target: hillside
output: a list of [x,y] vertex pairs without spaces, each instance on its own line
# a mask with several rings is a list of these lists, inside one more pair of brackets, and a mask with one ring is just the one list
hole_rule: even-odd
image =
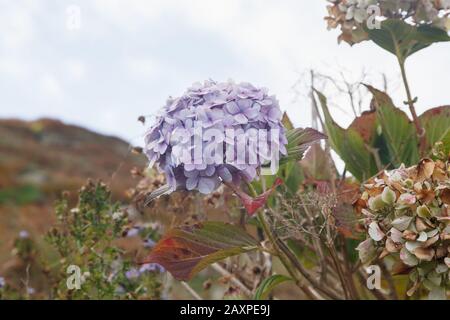
[[125,191],[135,186],[137,182],[130,174],[131,169],[136,166],[141,168],[146,164],[143,156],[132,155],[128,143],[115,137],[104,136],[76,126],[65,124],[57,120],[45,119],[29,122],[12,120],[0,120],[0,265],[8,255],[10,243],[20,230],[25,230],[32,234],[41,234],[47,230],[53,221],[52,208],[54,200],[58,198],[62,191],[69,191],[71,199],[75,199],[77,190],[88,178],[101,180],[109,184],[112,190],[114,198],[118,200],[126,199]]

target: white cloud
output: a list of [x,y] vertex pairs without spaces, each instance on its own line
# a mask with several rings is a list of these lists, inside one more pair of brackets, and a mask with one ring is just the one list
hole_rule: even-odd
[[130,58],[126,60],[125,67],[129,70],[132,75],[135,76],[149,78],[155,78],[160,68],[158,63],[151,59],[147,58]]
[[86,68],[85,64],[82,62],[83,61],[70,59],[66,61],[67,74],[68,72],[69,77],[75,80],[80,80],[84,78],[86,74]]
[[41,77],[40,83],[41,91],[44,96],[44,97],[54,99],[62,99],[63,97],[63,91],[59,80],[52,74],[46,74]]
[[[279,98],[282,108],[289,111],[297,125],[310,125],[310,104],[305,95],[294,101],[292,86],[305,69],[312,68],[327,73],[335,73],[336,60],[351,73],[359,73],[364,65],[371,68],[367,71],[375,77],[386,71],[398,83],[398,71],[394,58],[381,49],[367,43],[350,48],[346,45],[336,45],[337,31],[327,31],[323,17],[326,13],[326,1],[270,0],[129,0],[81,0],[60,2],[23,0],[9,2],[0,12],[0,83],[8,83],[8,94],[0,99],[13,107],[8,114],[14,111],[17,116],[54,116],[70,119],[76,110],[77,120],[95,129],[100,129],[123,136],[134,136],[141,128],[135,125],[135,116],[155,113],[169,95],[180,95],[190,83],[212,77],[220,81],[233,78],[237,81],[248,81],[268,87]],[[419,112],[431,106],[448,103],[446,92],[450,63],[440,63],[438,67],[435,61],[445,61],[449,50],[442,45],[433,46],[414,56],[408,66],[412,91],[419,96]],[[76,4],[81,8],[82,28],[76,32],[68,32],[65,23],[67,6]],[[123,115],[106,118],[98,125],[90,120],[93,110]],[[332,111],[340,124],[348,124],[352,118],[334,107]],[[345,100],[329,96],[331,103],[349,111]],[[401,89],[394,92],[394,98],[398,105],[402,104],[404,94]],[[60,107],[57,114],[50,106],[57,102]],[[124,126],[124,117],[132,119]],[[31,113],[30,100],[34,104]]]
[[9,4],[2,4],[2,8],[0,11],[0,42],[4,48],[11,50],[18,49],[22,49],[32,41],[34,36],[33,13],[37,10],[38,6],[34,1],[16,1],[7,3]]
[[9,79],[20,80],[24,80],[27,75],[28,75],[28,71],[26,66],[22,60],[12,57],[0,57],[0,77],[6,77]]

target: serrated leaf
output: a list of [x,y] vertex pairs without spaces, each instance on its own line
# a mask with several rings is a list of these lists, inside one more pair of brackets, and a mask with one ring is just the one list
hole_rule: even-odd
[[406,58],[436,42],[450,41],[450,38],[444,30],[431,26],[413,26],[399,19],[387,19],[381,23],[381,29],[366,29],[370,39],[379,46],[397,56],[403,64]]
[[156,245],[148,257],[141,263],[157,263],[161,265],[173,275],[176,279],[185,281],[190,279],[197,273],[209,265],[230,256],[236,255],[256,249],[258,246],[258,242],[241,228],[222,222],[207,222],[190,226],[185,226],[174,228],[168,231]]
[[378,170],[373,156],[366,147],[366,144],[361,134],[353,128],[344,129],[335,123],[328,109],[326,97],[321,93],[316,90],[324,115],[325,129],[331,146],[334,150],[341,158],[345,162],[347,170],[351,172],[356,179],[360,181],[364,181],[378,172]]
[[287,156],[280,159],[280,166],[290,161],[297,161],[301,160],[306,150],[312,145],[316,143],[322,139],[326,139],[328,137],[326,135],[314,129],[310,128],[297,128],[286,131],[286,136],[288,143],[286,147],[287,151]]
[[446,152],[450,152],[450,106],[443,106],[430,109],[425,112],[419,117],[421,124],[425,130],[425,132],[428,150],[432,149],[436,142],[440,141],[444,143],[444,148]]
[[371,144],[375,140],[376,136],[376,132],[377,116],[375,110],[371,110],[365,111],[360,116],[355,118],[349,127],[358,132],[366,144]]
[[419,160],[418,141],[414,125],[403,111],[395,107],[391,99],[387,94],[372,87],[373,86],[365,85],[373,95],[374,103],[385,140],[389,151],[391,163],[393,166],[398,167],[403,163],[408,166],[416,164]]
[[275,287],[280,284],[287,281],[293,280],[289,277],[282,275],[273,275],[263,280],[259,286],[256,290],[254,297],[254,300],[263,300],[267,298],[267,297],[274,288]]

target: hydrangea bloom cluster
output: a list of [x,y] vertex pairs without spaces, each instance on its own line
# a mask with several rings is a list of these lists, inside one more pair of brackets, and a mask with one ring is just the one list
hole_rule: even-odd
[[411,295],[423,284],[430,292],[433,297],[446,298],[446,286],[450,285],[450,163],[437,160],[424,159],[416,166],[409,168],[400,168],[380,175],[364,185],[364,192],[362,196],[355,204],[356,208],[363,214],[368,235],[367,239],[359,245],[358,249],[362,263],[368,263],[377,258],[393,256],[399,259],[395,268],[397,273],[409,273],[411,279],[414,284],[407,293]]
[[[279,157],[286,154],[287,141],[284,127],[281,122],[282,114],[275,96],[269,95],[266,89],[255,87],[248,83],[236,84],[232,82],[219,83],[209,80],[202,84],[198,83],[189,88],[181,97],[169,99],[157,117],[156,122],[145,135],[145,152],[151,165],[156,164],[159,170],[165,173],[171,191],[178,189],[197,190],[206,195],[217,189],[222,182],[238,185],[242,178],[249,182],[255,179],[261,166],[272,159],[264,148],[258,143],[255,148],[242,148],[242,142],[239,137],[248,138],[256,133],[263,132],[268,133],[262,136],[266,146],[275,146]],[[200,150],[200,161],[196,161],[196,150]],[[215,152],[211,152],[211,144],[215,144],[213,148]],[[206,133],[213,132],[214,138]]]
[[333,29],[340,26],[342,32],[338,39],[340,41],[345,41],[351,44],[357,43],[368,39],[367,34],[364,30],[363,25],[369,17],[368,10],[369,6],[375,6],[379,8],[379,12],[380,17],[385,18],[401,19],[415,25],[424,24],[432,25],[447,31],[450,29],[450,19],[447,17],[450,12],[450,0],[327,0],[332,3],[327,7],[329,15],[325,19],[327,20],[329,29]]

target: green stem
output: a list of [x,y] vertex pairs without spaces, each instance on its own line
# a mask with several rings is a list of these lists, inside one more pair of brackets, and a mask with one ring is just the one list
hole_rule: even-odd
[[413,122],[415,126],[416,132],[419,139],[419,148],[421,156],[423,156],[425,151],[426,145],[425,133],[423,128],[417,115],[414,104],[416,102],[416,98],[413,99],[412,96],[407,78],[406,73],[405,64],[405,60],[397,59],[400,67],[402,78],[406,93],[407,97],[407,101],[405,102],[409,107],[409,109],[413,118]]
[[260,223],[265,233],[272,245],[277,256],[297,285],[310,299],[316,299],[314,295],[307,286],[303,285],[300,279],[299,279],[295,270],[289,261],[279,249],[277,242],[265,220],[263,212],[259,211],[257,215]]

